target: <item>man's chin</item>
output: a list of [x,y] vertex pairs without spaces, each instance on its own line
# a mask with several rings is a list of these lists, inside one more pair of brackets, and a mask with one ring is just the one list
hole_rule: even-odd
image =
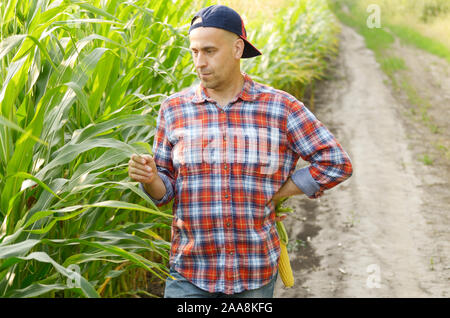
[[201,79],[201,83],[204,88],[210,89],[214,89],[216,86],[214,82],[213,81],[209,81],[207,80]]

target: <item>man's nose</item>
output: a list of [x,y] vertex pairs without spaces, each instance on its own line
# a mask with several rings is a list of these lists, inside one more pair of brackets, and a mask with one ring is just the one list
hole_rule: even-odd
[[207,66],[207,60],[205,56],[202,52],[200,52],[197,54],[196,61],[196,65],[197,69],[199,69],[203,68]]

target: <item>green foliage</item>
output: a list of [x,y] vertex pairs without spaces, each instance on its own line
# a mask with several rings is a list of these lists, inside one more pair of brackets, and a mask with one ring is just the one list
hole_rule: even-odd
[[435,1],[430,1],[423,4],[422,10],[421,14],[420,19],[426,23],[438,16],[447,14],[450,10],[450,5],[447,0],[433,0]]
[[256,79],[262,82],[291,93],[298,98],[303,99],[307,88],[313,86],[314,82],[323,78],[330,58],[336,54],[338,45],[337,35],[340,31],[336,20],[329,8],[326,0],[310,0],[306,1],[290,1],[289,6],[280,8],[276,14],[276,18],[270,21],[260,20],[250,26],[249,36],[257,47],[263,48],[263,54],[260,58],[244,63],[244,69]]
[[443,58],[450,62],[450,49],[445,46],[444,44],[439,42],[434,39],[424,36],[410,27],[401,25],[390,25],[389,28],[400,38],[402,42],[407,44],[412,45],[422,50],[427,51],[430,53]]
[[428,154],[423,154],[421,158],[420,159],[424,164],[425,165],[431,165],[433,164],[433,160],[430,158]]
[[[356,29],[365,39],[366,44],[368,48],[374,51],[378,59],[382,59],[385,54],[385,50],[390,48],[394,41],[394,36],[398,37],[402,42],[408,44],[446,59],[450,62],[450,51],[444,44],[437,40],[426,36],[422,34],[412,26],[406,23],[400,24],[391,22],[384,17],[389,13],[383,13],[388,10],[395,10],[396,6],[388,7],[383,7],[383,12],[382,28],[367,28],[367,19],[368,15],[361,3],[355,0],[329,0],[330,6],[340,21]],[[443,15],[450,10],[448,4],[446,8],[443,1],[438,1],[428,0],[422,4],[424,12],[430,7],[440,8],[439,13]],[[417,6],[421,3],[418,2],[413,4]],[[409,5],[405,5],[404,8],[409,8]],[[383,5],[383,2],[377,1]],[[391,2],[396,4],[396,1]],[[414,6],[410,8],[412,10]]]

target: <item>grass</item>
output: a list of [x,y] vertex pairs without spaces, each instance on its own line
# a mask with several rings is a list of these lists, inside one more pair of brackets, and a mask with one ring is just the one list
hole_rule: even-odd
[[[394,13],[397,11],[404,12],[400,10],[411,10],[411,8],[403,8],[406,2],[402,1],[381,0],[377,1],[360,1],[348,0],[336,1],[330,0],[330,5],[339,20],[353,28],[364,37],[366,46],[374,52],[375,56],[383,71],[389,78],[394,89],[398,90],[402,90],[407,94],[408,101],[411,105],[410,111],[413,116],[419,116],[419,118],[429,129],[433,134],[439,134],[439,128],[428,114],[428,110],[431,106],[430,102],[418,93],[416,88],[412,86],[408,78],[401,74],[399,71],[408,69],[402,57],[396,55],[391,48],[396,36],[403,42],[444,58],[450,61],[450,48],[436,39],[428,37],[422,34],[411,26],[410,21],[402,20]],[[381,28],[368,28],[366,22],[367,14],[365,10],[369,4],[378,4],[381,8]],[[420,7],[414,8],[417,16],[422,10]],[[426,5],[429,1],[425,0],[422,4]],[[442,35],[448,34],[446,30]],[[413,15],[408,11],[410,17]]]
[[445,159],[450,160],[450,148],[438,142],[434,143],[435,148],[440,152]]
[[391,29],[401,38],[408,42],[433,54],[447,58],[450,47],[450,3],[446,0],[423,0],[419,1],[401,0],[361,0],[357,2],[358,8],[363,11],[369,4],[377,4],[380,8],[382,24],[387,26]]
[[359,218],[357,218],[357,216],[356,212],[352,210],[353,211],[350,211],[351,216],[347,217],[347,221],[345,222],[345,226],[349,227],[353,227],[360,222]]
[[401,39],[403,43],[412,45],[420,49],[428,52],[435,55],[443,58],[450,62],[450,48],[445,45],[439,40],[425,36],[418,31],[411,28],[407,26],[401,25],[390,24],[389,29],[397,36]]
[[288,244],[287,249],[289,253],[296,252],[297,252],[302,249],[307,247],[308,246],[308,242],[300,239],[297,239],[293,242]]
[[[395,41],[393,35],[397,36],[403,43],[406,43],[428,52],[446,59],[450,62],[450,20],[446,18],[450,12],[450,8],[445,15],[440,16],[440,20],[443,26],[437,36],[430,37],[420,31],[430,28],[428,24],[422,22],[420,28],[416,22],[420,20],[421,8],[414,8],[414,14],[409,11],[404,15],[404,10],[410,9],[411,3],[407,2],[407,8],[403,5],[406,1],[380,0],[364,0],[360,1],[348,0],[337,1],[335,0],[330,0],[330,6],[341,21],[346,24],[356,29],[365,39],[367,47],[375,52],[378,57],[386,49]],[[378,4],[381,8],[381,28],[375,28],[371,29],[367,27],[366,20],[367,16],[366,9],[369,4]],[[425,0],[420,2],[425,5],[432,0]],[[350,11],[347,14],[343,9],[344,5]],[[442,42],[449,41],[448,45]]]
[[435,124],[433,120],[429,115],[428,111],[432,106],[429,101],[418,94],[416,89],[411,85],[407,79],[403,77],[401,83],[401,87],[406,94],[409,102],[412,107],[410,109],[411,114],[416,117],[418,116],[419,120],[421,120],[423,124],[425,124],[433,134],[437,134],[440,132],[439,127]]
[[389,56],[391,57],[386,57],[380,58],[380,65],[382,70],[386,73],[393,83],[394,87],[398,87],[397,79],[396,79],[395,75],[398,71],[407,69],[405,62],[402,58],[394,56]]
[[420,157],[421,163],[422,161],[424,165],[433,165],[433,161],[428,154],[423,154],[421,158]]

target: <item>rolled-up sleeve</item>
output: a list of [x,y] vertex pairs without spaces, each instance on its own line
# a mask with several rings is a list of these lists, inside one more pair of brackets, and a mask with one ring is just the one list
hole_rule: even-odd
[[311,175],[309,169],[309,167],[305,167],[295,171],[292,176],[292,179],[294,183],[300,189],[309,197],[315,197],[317,193],[321,191],[320,186],[314,179]]
[[292,175],[293,182],[310,198],[316,198],[322,195],[325,190],[330,189],[348,178],[352,175],[353,169],[350,158],[330,131],[299,101],[296,101],[291,104],[287,121],[287,136],[291,149],[303,159],[311,164],[307,167],[296,170]]
[[153,150],[153,155],[158,172],[158,174],[161,178],[166,188],[166,194],[159,200],[155,199],[145,191],[142,182],[138,185],[158,207],[168,203],[175,197],[175,173],[172,160],[172,152],[173,146],[168,139],[166,123],[164,115],[164,111],[166,104],[164,101],[161,106],[157,120],[156,132],[154,137]]
[[147,193],[142,183],[139,183],[139,185],[140,189],[146,193],[149,198],[154,202],[157,207],[161,206],[166,204],[171,201],[171,200],[174,196],[174,192],[172,183],[170,178],[165,174],[161,172],[159,168],[158,169],[158,174],[161,178],[166,188],[166,192],[164,196],[159,200],[157,200]]

